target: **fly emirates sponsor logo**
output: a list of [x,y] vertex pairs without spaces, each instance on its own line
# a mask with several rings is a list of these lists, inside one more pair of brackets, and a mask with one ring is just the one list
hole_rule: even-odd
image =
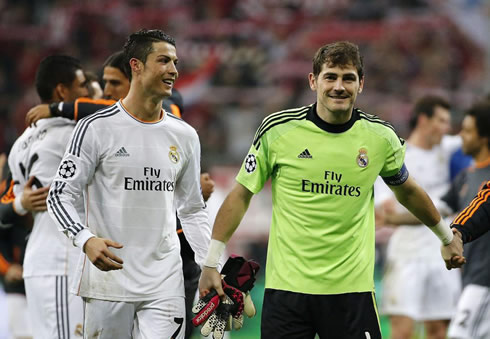
[[307,179],[302,179],[301,184],[301,188],[303,192],[307,192],[330,195],[348,196],[355,197],[359,197],[361,193],[361,188],[358,186],[353,186],[346,184],[342,184],[342,175],[343,174],[328,170],[324,172],[324,182],[313,182]]
[[143,167],[143,174],[144,178],[124,177],[124,189],[130,191],[166,191],[170,192],[174,191],[175,185],[174,181],[163,179],[162,181],[161,174],[161,169],[158,169],[150,167]]

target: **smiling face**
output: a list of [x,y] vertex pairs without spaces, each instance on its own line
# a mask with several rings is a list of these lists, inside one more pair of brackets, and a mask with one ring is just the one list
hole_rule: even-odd
[[172,90],[174,83],[178,76],[178,72],[176,68],[178,61],[176,53],[176,47],[166,42],[154,42],[152,45],[152,52],[148,55],[145,63],[143,64],[140,60],[134,59],[131,60],[132,66],[135,70],[134,72],[137,77],[139,82],[142,86],[144,91],[151,95],[154,95],[160,97],[168,97],[172,94]]
[[359,78],[357,70],[355,66],[351,64],[340,66],[329,65],[325,63],[322,67],[321,72],[315,77],[313,73],[309,73],[309,81],[311,89],[317,92],[317,105],[319,112],[324,111],[327,115],[340,116],[350,115],[358,94],[362,91],[364,79]]

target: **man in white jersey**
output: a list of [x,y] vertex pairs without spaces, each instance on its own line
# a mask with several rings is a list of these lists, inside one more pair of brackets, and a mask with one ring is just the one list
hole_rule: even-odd
[[[174,39],[159,30],[142,30],[129,36],[124,48],[131,81],[130,91],[123,100],[80,121],[74,131],[48,197],[48,210],[60,228],[83,252],[79,265],[78,278],[73,291],[84,298],[84,328],[86,337],[109,338],[143,338],[184,338],[185,311],[182,266],[178,236],[175,231],[176,209],[186,236],[196,255],[196,261],[202,264],[210,237],[210,228],[200,189],[200,145],[196,131],[183,121],[162,109],[162,100],[170,95],[178,73],[176,68],[177,58]],[[85,203],[86,221],[81,220],[73,205],[82,198]]]
[[[56,225],[46,211],[33,212],[34,224],[27,245],[23,265],[23,276],[25,283],[28,310],[34,338],[67,338],[82,334],[82,303],[81,298],[68,294],[68,285],[73,276],[80,251],[72,246],[69,241],[57,232]],[[14,210],[21,215],[26,214],[27,210],[23,204],[23,188],[28,184],[38,188],[50,186],[59,165],[74,126],[72,121],[62,118],[56,118],[42,121],[35,127],[28,127],[14,144],[11,150],[8,161],[14,183],[15,200],[13,204]],[[54,55],[42,60],[36,73],[36,89],[43,103],[49,103],[62,100],[73,100],[88,94],[85,84],[85,78],[80,62],[76,59],[68,56]]]
[[[454,314],[461,287],[460,274],[458,270],[448,271],[440,259],[440,245],[438,240],[430,236],[430,231],[423,225],[409,225],[411,217],[401,205],[397,205],[395,213],[387,214],[387,223],[401,225],[390,238],[387,250],[387,264],[383,282],[383,298],[381,312],[390,316],[392,338],[408,339],[413,336],[415,321],[423,321],[428,339],[445,338],[449,321]],[[439,96],[426,96],[419,99],[415,105],[411,122],[412,131],[407,141],[407,148],[405,162],[410,173],[429,195],[441,212],[444,205],[440,199],[448,189],[450,184],[449,171],[450,158],[454,151],[460,147],[462,143],[460,136],[449,136],[451,117],[449,103]]]

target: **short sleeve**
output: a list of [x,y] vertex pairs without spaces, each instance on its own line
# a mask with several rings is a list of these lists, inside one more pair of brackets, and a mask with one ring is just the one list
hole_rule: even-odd
[[255,194],[259,192],[263,187],[265,183],[271,175],[274,166],[272,157],[270,153],[270,146],[268,143],[267,133],[260,138],[261,139],[255,141],[250,148],[248,153],[245,157],[236,179],[242,185]]
[[385,153],[386,155],[384,165],[380,173],[380,177],[386,178],[396,176],[403,168],[406,149],[406,142],[401,138],[397,136],[394,130],[390,130],[386,135],[385,141],[386,139]]

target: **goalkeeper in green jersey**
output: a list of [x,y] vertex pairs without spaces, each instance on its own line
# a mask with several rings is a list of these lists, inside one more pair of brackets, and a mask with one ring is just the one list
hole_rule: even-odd
[[375,251],[375,238],[373,184],[380,175],[394,192],[398,200],[431,229],[458,259],[451,261],[449,253],[445,259],[448,268],[459,267],[464,263],[461,238],[453,234],[441,218],[427,194],[413,181],[404,165],[405,142],[397,136],[392,126],[375,115],[366,113],[354,107],[355,100],[362,91],[364,84],[363,63],[357,46],[348,42],[336,42],[319,48],[313,59],[313,71],[308,76],[311,89],[316,92],[316,102],[310,105],[274,113],[265,118],[256,133],[250,149],[236,178],[237,182],[219,210],[214,226],[211,242],[200,280],[200,292],[201,298],[214,289],[223,297],[220,276],[216,268],[226,244],[239,224],[253,195],[259,192],[270,177],[272,185],[273,212],[270,230],[261,331],[262,338],[314,338],[316,333],[322,338],[381,338],[375,301],[373,276]]

